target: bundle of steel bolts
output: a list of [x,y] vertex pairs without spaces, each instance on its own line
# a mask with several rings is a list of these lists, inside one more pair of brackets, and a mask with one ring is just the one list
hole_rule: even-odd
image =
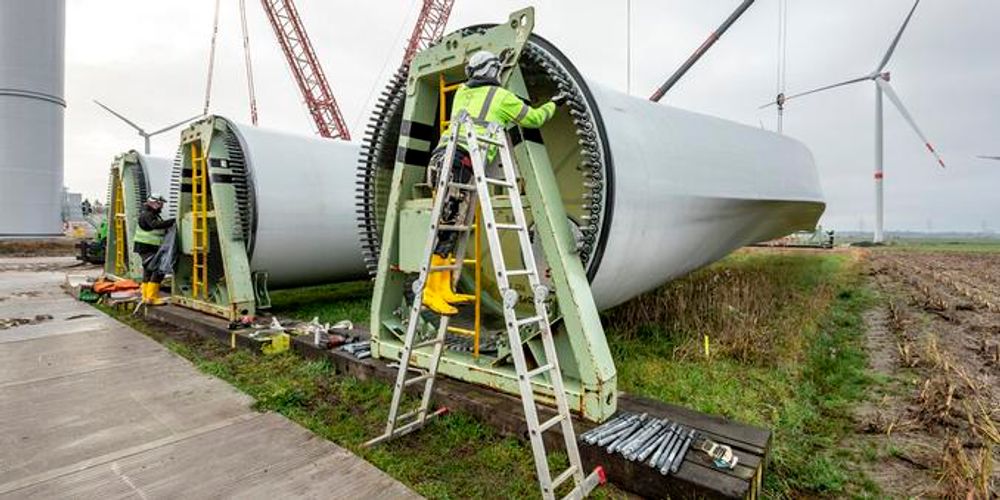
[[602,425],[581,434],[579,439],[589,444],[606,447],[608,453],[620,453],[626,460],[644,462],[664,475],[676,473],[692,443],[697,437],[697,432],[667,419],[649,418],[647,414],[634,414],[624,413]]

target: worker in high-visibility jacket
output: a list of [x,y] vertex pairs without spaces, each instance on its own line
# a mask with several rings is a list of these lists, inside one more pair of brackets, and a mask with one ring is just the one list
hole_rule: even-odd
[[154,258],[162,243],[167,229],[174,225],[174,219],[162,219],[160,214],[162,210],[165,200],[162,195],[154,193],[147,200],[142,207],[133,239],[134,243],[133,250],[139,254],[143,268],[143,274],[141,288],[143,302],[154,305],[159,305],[163,303],[159,296],[159,291],[164,275],[158,271],[154,262]]
[[[464,111],[474,120],[477,135],[485,134],[488,124],[496,123],[505,128],[512,123],[525,128],[540,128],[555,115],[557,107],[567,100],[566,94],[560,93],[547,102],[536,108],[530,106],[512,92],[500,86],[501,62],[496,55],[487,51],[478,51],[470,58],[466,68],[467,81],[457,90],[453,98],[450,123],[432,154],[428,173],[430,185],[435,185],[450,137],[451,127],[458,126],[458,120]],[[438,271],[430,273],[423,295],[423,304],[439,314],[452,315],[458,312],[453,305],[470,302],[476,298],[472,295],[455,293],[452,288],[451,271]],[[441,223],[451,224],[463,218],[471,200],[471,194],[466,191],[450,190],[441,217]],[[472,163],[465,146],[464,131],[460,129],[452,171],[452,181],[463,184],[468,183],[472,176]],[[431,266],[446,266],[452,259],[458,236],[455,232],[441,233],[432,258]],[[498,151],[491,145],[486,152],[487,163],[492,163]]]

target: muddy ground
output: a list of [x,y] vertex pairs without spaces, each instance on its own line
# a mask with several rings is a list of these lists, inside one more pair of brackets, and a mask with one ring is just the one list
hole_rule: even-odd
[[870,368],[878,381],[869,401],[858,410],[859,444],[871,460],[864,468],[889,497],[999,498],[1000,484],[1000,313],[1000,253],[921,252],[878,249],[868,253],[869,273],[882,305],[868,313],[868,345]]

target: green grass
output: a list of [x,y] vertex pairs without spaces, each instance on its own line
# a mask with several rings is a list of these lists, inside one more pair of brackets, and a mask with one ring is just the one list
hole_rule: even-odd
[[321,322],[336,322],[347,319],[356,324],[367,326],[369,320],[372,291],[372,281],[360,281],[282,290],[271,292],[272,314],[308,321],[317,316]]
[[961,240],[937,240],[933,239],[921,240],[896,240],[892,242],[884,248],[895,251],[941,252],[982,253],[995,253],[1000,252],[1000,240],[990,239],[983,239]]
[[[862,313],[875,301],[858,264],[850,254],[841,253],[742,251],[603,315],[622,390],[769,428],[774,432],[763,497],[782,498],[823,495],[846,496],[877,494],[877,487],[853,466],[857,461],[870,461],[871,451],[842,445],[852,431],[851,410],[874,382],[865,373]],[[382,430],[391,394],[386,384],[334,375],[326,363],[306,361],[289,354],[269,358],[232,350],[208,341],[161,339],[200,368],[227,381],[255,398],[259,408],[278,411],[321,435],[357,453],[422,494],[434,498],[484,497],[489,498],[531,497],[537,494],[530,448],[515,439],[505,438],[466,415],[450,415],[433,423],[430,429],[369,450],[358,445]],[[369,318],[369,281],[273,292],[272,299],[274,313],[306,320],[318,315],[322,321],[350,320],[363,324]],[[711,354],[706,359],[702,347],[702,334],[711,338]],[[604,488],[599,496],[621,496],[620,490]]]
[[[698,301],[696,319],[674,311],[669,320],[633,325],[631,331],[615,330],[614,320],[630,313],[629,306],[609,313],[609,338],[615,357],[621,389],[774,430],[764,498],[773,498],[870,492],[875,486],[850,466],[864,454],[838,449],[838,444],[852,431],[851,410],[871,382],[865,374],[862,314],[874,301],[855,263],[843,254],[778,254],[753,252],[736,255],[658,291],[661,299],[639,298],[636,307],[645,309],[662,299]],[[701,345],[704,332],[717,339],[706,359]],[[719,343],[738,343],[737,349]],[[745,346],[746,338],[754,339],[753,345]],[[718,335],[720,328],[733,331]],[[685,297],[690,292],[700,297]]]

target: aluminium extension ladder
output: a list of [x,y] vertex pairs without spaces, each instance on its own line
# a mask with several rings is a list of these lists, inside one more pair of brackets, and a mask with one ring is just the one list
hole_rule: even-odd
[[[460,126],[453,127],[436,186],[431,215],[431,226],[425,246],[419,276],[413,286],[414,296],[403,344],[395,386],[385,433],[364,444],[369,446],[413,431],[423,426],[429,419],[445,412],[444,408],[429,412],[429,404],[451,316],[442,315],[434,338],[415,342],[421,313],[428,310],[422,303],[423,291],[430,272],[453,270],[452,286],[458,282],[477,204],[482,207],[482,218],[502,300],[502,305],[537,473],[543,498],[552,499],[559,485],[572,478],[575,486],[565,498],[582,498],[605,479],[600,466],[585,477],[577,445],[545,302],[550,290],[541,282],[532,249],[528,227],[517,183],[517,175],[508,136],[497,124],[490,124],[484,136],[477,136],[472,119],[465,113],[458,118]],[[560,424],[570,466],[554,478],[550,472],[542,434]],[[557,415],[543,423],[539,421],[531,379],[544,374],[550,375],[557,408]],[[521,328],[530,325],[539,327],[547,364],[529,370],[522,347]],[[450,181],[459,130],[464,130],[468,151],[472,159],[473,179],[470,185]],[[469,202],[464,214],[453,224],[441,224],[440,219],[449,189],[476,193]],[[454,259],[443,266],[430,266],[431,256],[440,233],[448,231],[460,232]],[[518,293],[509,285],[509,277],[527,276],[534,296],[534,316],[522,317],[517,316]],[[508,270],[501,247],[499,231],[517,232],[523,269]],[[514,224],[497,223],[489,189],[494,186],[505,189],[509,197]],[[421,382],[425,384],[418,409],[402,414],[398,412],[405,388]],[[413,350],[433,347],[427,370],[409,379],[406,375],[417,368],[409,363]],[[502,179],[486,176],[486,149],[495,147],[499,153]]]

